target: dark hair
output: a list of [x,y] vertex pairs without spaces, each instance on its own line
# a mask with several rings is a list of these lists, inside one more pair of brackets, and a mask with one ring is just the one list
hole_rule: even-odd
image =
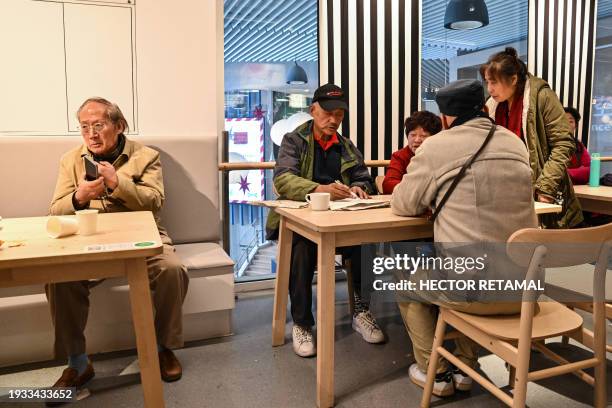
[[442,129],[442,125],[441,121],[439,117],[433,113],[428,111],[415,111],[410,117],[406,118],[405,123],[405,132],[406,136],[413,130],[419,127],[421,127],[432,135],[439,133]]
[[564,107],[564,111],[567,113],[571,114],[573,117],[576,123],[576,124],[581,120],[581,116],[579,112],[576,108],[570,107]]
[[495,79],[508,83],[515,74],[517,77],[516,94],[523,94],[528,74],[527,66],[518,56],[517,50],[512,47],[508,47],[503,51],[499,52],[491,56],[487,62],[480,67],[480,73],[483,80],[485,79],[487,73]]
[[[565,112],[570,114],[574,119],[576,123],[576,129],[578,129],[578,122],[581,120],[581,116],[579,112],[576,108],[572,107],[564,107]],[[578,132],[574,132],[574,139],[576,147],[576,156],[581,157],[582,152],[583,148],[581,143],[578,142]]]

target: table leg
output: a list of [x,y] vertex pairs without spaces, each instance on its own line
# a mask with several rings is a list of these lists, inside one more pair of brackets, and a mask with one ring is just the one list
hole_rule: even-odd
[[335,315],[335,235],[331,233],[321,233],[318,249],[317,304],[317,406],[321,408],[333,407],[334,403],[334,349]]
[[133,321],[136,335],[139,364],[145,404],[146,408],[164,408],[164,402],[160,371],[156,338],[153,319],[153,310],[147,270],[146,259],[140,259],[126,260],[126,266]]
[[289,285],[290,265],[292,246],[293,231],[286,227],[286,218],[281,216],[279,232],[279,238],[277,250],[277,266],[272,328],[272,346],[278,346],[283,345],[285,340],[285,331],[288,291]]

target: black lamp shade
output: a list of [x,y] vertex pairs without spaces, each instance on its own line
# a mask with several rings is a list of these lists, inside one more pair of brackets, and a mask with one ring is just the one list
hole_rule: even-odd
[[487,7],[484,0],[450,0],[446,9],[444,23],[444,27],[448,29],[461,30],[468,30],[483,27],[489,24],[489,16]]
[[288,71],[287,76],[287,84],[308,84],[308,79],[305,70],[301,67],[295,61],[295,65],[291,67]]

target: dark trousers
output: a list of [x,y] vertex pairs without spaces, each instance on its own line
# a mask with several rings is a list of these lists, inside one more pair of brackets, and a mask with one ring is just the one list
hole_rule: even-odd
[[[311,241],[296,233],[293,234],[289,291],[291,302],[291,313],[294,324],[302,326],[314,326],[314,318],[312,312],[312,283],[314,274],[317,264],[317,245]],[[337,252],[343,256],[343,259],[350,259],[352,276],[354,291],[360,294],[361,286],[361,246],[352,246],[337,248]]]

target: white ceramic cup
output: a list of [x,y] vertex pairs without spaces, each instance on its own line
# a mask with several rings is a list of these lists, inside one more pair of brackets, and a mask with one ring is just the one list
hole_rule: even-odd
[[311,210],[318,211],[325,211],[329,209],[330,197],[330,193],[310,193],[305,196],[306,201],[310,204]]
[[48,219],[46,228],[48,235],[52,238],[59,238],[75,234],[78,229],[78,225],[77,220],[73,217],[64,217],[52,216]]
[[98,210],[96,209],[86,209],[84,210],[79,210],[75,212],[78,223],[78,229],[80,235],[90,235],[95,234],[97,230]]

